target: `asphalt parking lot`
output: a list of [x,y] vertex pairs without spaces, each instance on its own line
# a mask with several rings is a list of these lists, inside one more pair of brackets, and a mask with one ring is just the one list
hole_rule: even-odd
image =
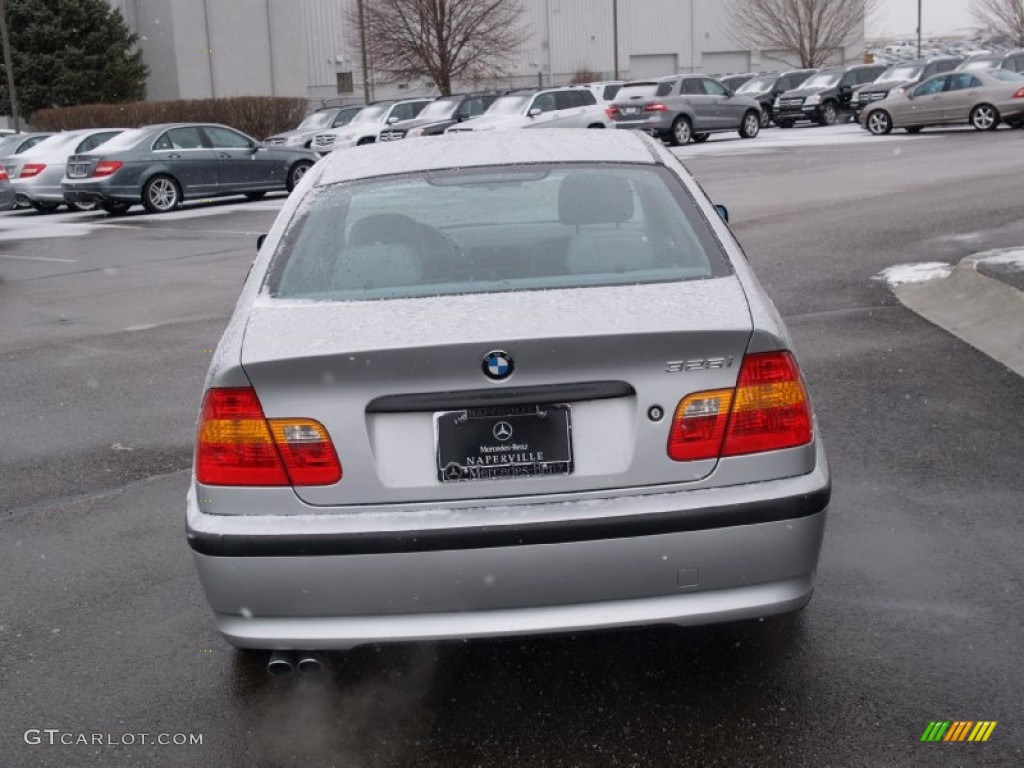
[[[904,306],[878,274],[896,264],[958,261],[976,252],[1024,246],[1020,168],[1024,131],[938,131],[874,138],[850,124],[831,128],[770,129],[753,141],[721,137],[678,151],[715,201],[728,205],[736,234],[795,338],[829,453],[835,486],[815,597],[799,617],[688,630],[662,628],[560,637],[363,649],[331,659],[328,673],[309,679],[267,677],[258,661],[235,653],[213,631],[185,543],[183,514],[196,410],[207,365],[255,252],[255,238],[269,227],[283,198],[198,204],[167,216],[0,213],[0,552],[0,689],[5,706],[0,731],[0,766],[700,765],[1019,765],[1024,763],[1024,557],[1024,474],[1024,386],[1020,375]],[[933,720],[998,721],[986,743],[921,743],[921,734]],[[154,744],[158,734],[201,734],[202,744]],[[46,728],[73,735],[71,744],[47,743]],[[104,734],[105,743],[74,743],[81,735]]]

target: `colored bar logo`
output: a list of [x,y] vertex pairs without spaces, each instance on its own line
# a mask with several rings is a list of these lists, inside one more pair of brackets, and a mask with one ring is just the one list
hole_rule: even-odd
[[983,742],[988,741],[998,721],[930,721],[920,739],[923,742],[961,742],[965,741],[976,742]]

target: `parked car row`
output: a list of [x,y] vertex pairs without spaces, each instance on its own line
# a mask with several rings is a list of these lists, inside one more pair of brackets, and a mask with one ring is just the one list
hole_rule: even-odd
[[8,209],[19,203],[49,214],[63,205],[78,212],[99,208],[118,215],[139,203],[152,213],[175,210],[184,200],[243,194],[254,200],[273,190],[290,191],[318,158],[304,148],[284,145],[267,145],[224,125],[183,123],[155,125],[132,129],[113,128],[76,130],[54,134],[19,134],[0,141],[0,209]]

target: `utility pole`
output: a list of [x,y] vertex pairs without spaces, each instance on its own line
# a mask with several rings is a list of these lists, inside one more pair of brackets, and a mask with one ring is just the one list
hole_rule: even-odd
[[5,0],[0,0],[0,37],[4,51],[4,62],[6,71],[8,91],[11,107],[13,128],[16,132],[20,132],[20,122],[11,51],[7,22]]
[[917,58],[921,59],[922,43],[922,0],[918,0],[917,7],[918,16],[917,35]]
[[368,104],[371,102],[366,38],[366,30],[364,12],[364,0],[358,0],[357,4],[361,54],[361,61],[363,78],[364,102]]
[[612,0],[613,18],[613,34],[614,56],[614,80],[618,80],[620,77],[619,52],[618,12],[618,0]]

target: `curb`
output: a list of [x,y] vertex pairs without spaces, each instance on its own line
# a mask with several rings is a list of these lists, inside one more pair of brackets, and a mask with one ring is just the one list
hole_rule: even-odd
[[911,310],[1024,377],[1024,293],[1013,286],[978,272],[976,262],[986,254],[976,254],[960,261],[947,278],[896,285],[891,288],[897,299]]

